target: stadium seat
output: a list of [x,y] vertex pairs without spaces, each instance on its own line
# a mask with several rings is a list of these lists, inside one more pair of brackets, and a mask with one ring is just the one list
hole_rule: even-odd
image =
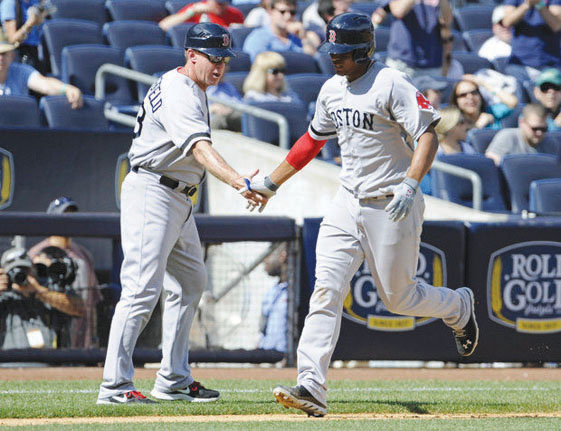
[[529,192],[531,182],[536,180],[552,178],[561,178],[561,166],[556,155],[544,154],[517,154],[515,155],[508,155],[503,158],[500,166],[507,184],[511,205],[511,211],[514,213],[520,213],[524,210],[529,210]]
[[195,24],[189,23],[184,23],[173,27],[168,30],[166,34],[169,40],[171,45],[174,47],[183,49],[184,45],[185,35],[188,29]]
[[[94,95],[95,91],[95,75],[100,66],[107,63],[123,66],[123,57],[122,53],[119,49],[103,45],[78,45],[64,48],[62,55],[62,80],[67,83],[73,84],[82,90],[85,95]],[[128,82],[126,79],[112,75],[106,76],[105,98],[113,103],[124,104],[128,104],[132,102],[132,97]]]
[[457,31],[458,30],[451,29],[451,34],[453,37],[452,51],[455,52],[462,52],[469,51],[469,50],[465,43],[462,35],[461,32]]
[[168,15],[166,8],[162,2],[147,0],[108,0],[106,5],[111,17],[114,21],[123,20],[141,20],[158,22],[166,16]]
[[331,77],[329,75],[317,74],[294,74],[286,76],[286,82],[289,88],[297,94],[307,107],[310,102],[312,102],[316,100],[320,90],[325,81]]
[[50,128],[67,129],[75,129],[104,130],[108,130],[108,122],[104,115],[104,102],[96,99],[90,96],[84,96],[82,109],[72,109],[65,96],[47,96],[40,99],[40,106],[41,114]]
[[493,129],[481,129],[473,128],[468,131],[466,141],[471,144],[478,153],[484,154],[487,148],[494,137],[499,130]]
[[251,65],[251,60],[249,54],[245,53],[246,52],[240,50],[234,49],[236,56],[232,58],[229,64],[229,68],[230,72],[249,72]]
[[2,96],[0,99],[0,127],[18,127],[33,128],[40,127],[39,114],[39,110],[35,98],[28,96]]
[[[468,169],[474,171],[481,177],[483,188],[482,210],[486,211],[506,211],[506,205],[501,191],[500,182],[499,171],[492,160],[482,155],[474,154],[456,153],[458,154],[442,155],[437,156],[439,161]],[[473,207],[473,187],[471,181],[439,171],[438,169],[431,169],[432,190],[433,196],[469,207]]]
[[335,74],[335,70],[333,64],[329,55],[327,54],[317,54],[316,57],[316,61],[320,71],[320,73],[329,75],[333,75]]
[[365,14],[369,16],[371,16],[374,11],[380,7],[379,2],[373,1],[359,1],[351,4],[352,11],[355,12]]
[[502,128],[517,128],[518,126],[518,120],[521,114],[522,114],[523,107],[527,105],[524,103],[520,103],[514,108],[513,112],[506,117],[501,120],[501,124]]
[[95,22],[101,26],[109,20],[108,12],[105,7],[105,0],[87,0],[87,7],[84,1],[80,0],[55,0],[51,3],[56,7],[56,11],[51,14],[51,18],[56,19],[68,18],[73,19],[81,19]]
[[507,67],[508,58],[510,57],[498,57],[491,61],[494,67],[498,72],[504,73],[506,65]]
[[452,54],[452,58],[458,61],[463,65],[464,73],[468,74],[472,74],[476,72],[481,69],[487,69],[485,68],[493,69],[493,64],[486,59],[487,58],[480,57],[475,53],[469,52],[454,51]]
[[492,30],[492,21],[491,19],[494,7],[493,5],[470,5],[462,7],[453,10],[454,18],[458,29],[462,32],[477,29],[483,29]]
[[[241,11],[245,17],[248,15],[251,10],[259,6],[259,3],[253,2],[245,2],[241,3],[233,4],[233,6]],[[229,29],[232,30],[232,28]]]
[[243,84],[249,73],[250,72],[244,71],[240,71],[242,72],[227,72],[224,77],[224,82],[227,82],[233,84],[237,89],[240,93],[242,96],[243,94]]
[[545,139],[548,141],[553,142],[554,146],[558,149],[557,152],[558,157],[560,162],[561,162],[561,131],[554,131],[552,132],[547,132],[546,137]]
[[541,215],[561,215],[561,178],[552,178],[532,181],[530,185],[529,202],[529,211]]
[[103,35],[111,46],[124,51],[127,48],[140,45],[166,45],[166,34],[160,29],[156,23],[150,21],[126,20],[122,21],[115,21],[107,23],[103,26]]
[[229,31],[231,35],[232,39],[232,48],[242,49],[244,42],[246,38],[255,28],[249,27],[236,27],[234,28],[230,28]]
[[[290,141],[291,145],[307,130],[308,124],[306,119],[307,113],[307,109],[303,104],[297,103],[267,102],[251,102],[250,105],[281,114],[287,119],[289,125]],[[253,116],[244,113],[242,119],[242,133],[247,136],[279,146],[279,131],[276,123]]]
[[59,78],[62,74],[61,55],[63,48],[73,45],[86,44],[103,44],[103,40],[100,25],[94,22],[90,21],[74,19],[53,19],[45,23],[43,28],[45,44],[48,51],[52,73]]
[[314,57],[308,54],[300,52],[283,51],[278,53],[284,57],[286,64],[286,74],[309,73],[319,73],[319,69]]
[[170,15],[176,13],[186,5],[192,3],[196,2],[196,0],[169,0],[165,2],[165,7],[167,11]]
[[467,31],[462,34],[463,38],[468,49],[472,52],[477,53],[485,41],[486,41],[493,36],[492,30],[488,29],[475,29]]
[[[376,51],[386,51],[389,43],[390,35],[390,27],[380,27],[375,30],[375,35]],[[353,6],[356,6],[356,2]]]
[[[185,62],[184,50],[177,48],[166,46],[147,45],[145,46],[139,46],[128,48],[125,52],[125,65],[135,70],[146,74],[153,75],[160,72],[166,72],[177,67],[183,66]],[[148,85],[138,83],[137,88],[137,100],[142,101],[149,87]]]

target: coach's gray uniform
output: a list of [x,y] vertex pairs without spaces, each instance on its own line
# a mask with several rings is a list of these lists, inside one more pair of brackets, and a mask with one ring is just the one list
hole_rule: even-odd
[[439,116],[436,112],[402,73],[375,62],[363,76],[349,83],[346,77],[335,75],[324,84],[318,97],[315,115],[309,128],[310,135],[317,140],[337,137],[341,148],[342,166],[340,187],[321,225],[317,244],[316,285],[310,301],[310,308],[298,346],[298,384],[304,386],[321,403],[326,404],[327,369],[339,335],[343,302],[349,290],[350,280],[366,258],[380,296],[389,311],[401,314],[442,318],[451,328],[460,329],[468,323],[470,307],[468,299],[448,288],[431,286],[415,278],[424,208],[422,193],[418,190],[410,215],[397,223],[391,221],[384,210],[391,199],[392,191],[405,177],[413,156],[414,143]]
[[[206,282],[206,272],[199,238],[192,213],[192,202],[183,191],[188,186],[199,184],[205,172],[203,167],[194,158],[190,150],[197,141],[210,139],[206,94],[189,78],[175,70],[168,72],[150,88],[138,114],[135,135],[129,154],[132,170],[124,180],[121,193],[121,233],[124,258],[121,273],[122,293],[112,321],[104,372],[99,399],[134,390],[132,354],[138,337],[157,303],[163,286],[165,293],[163,317],[162,362],[154,387],[164,392],[186,387],[193,382],[188,362],[189,332],[193,318]],[[176,190],[160,183],[161,175],[180,182]]]

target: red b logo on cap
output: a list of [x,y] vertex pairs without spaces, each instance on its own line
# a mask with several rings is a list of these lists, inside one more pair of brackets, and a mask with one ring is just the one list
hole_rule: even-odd
[[334,30],[329,30],[329,35],[328,40],[330,43],[334,43],[336,39],[336,34]]

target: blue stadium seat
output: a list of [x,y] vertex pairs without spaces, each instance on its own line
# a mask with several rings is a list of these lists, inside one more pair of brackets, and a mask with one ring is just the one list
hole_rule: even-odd
[[249,27],[235,27],[229,29],[232,39],[232,48],[242,49],[244,42],[247,37],[255,28]]
[[123,51],[129,47],[141,45],[166,45],[166,36],[156,23],[149,21],[127,20],[121,21],[115,21],[107,23],[103,26],[103,34],[110,45]]
[[39,114],[39,110],[35,98],[28,96],[2,96],[0,99],[0,127],[20,127],[31,128],[40,127]]
[[492,21],[491,19],[494,7],[493,5],[471,5],[462,7],[453,10],[454,18],[458,29],[462,32],[477,29],[492,29]]
[[315,58],[321,74],[334,75],[335,73],[335,69],[331,60],[330,56],[327,54],[320,54],[318,53]]
[[508,155],[503,158],[500,166],[507,184],[511,205],[511,209],[513,213],[518,213],[529,209],[529,191],[531,182],[536,180],[552,178],[561,178],[561,166],[556,155],[545,154],[519,154],[515,155]]
[[468,131],[466,141],[471,143],[475,150],[480,153],[484,154],[487,148],[494,137],[499,130],[493,129],[481,129],[473,128]]
[[378,3],[380,2],[372,1],[359,1],[351,4],[351,8],[353,12],[361,13],[366,15],[371,16],[374,11],[380,7]]
[[184,49],[184,45],[185,35],[188,29],[195,24],[189,23],[184,23],[173,27],[167,31],[166,35],[170,41],[170,42],[173,47]]
[[157,1],[145,0],[107,0],[106,5],[111,17],[114,21],[121,20],[132,20],[159,21],[168,15],[167,11],[163,3]]
[[529,211],[541,215],[561,215],[561,178],[552,178],[532,181],[530,185],[529,202]]
[[458,30],[451,29],[451,34],[453,37],[452,51],[455,52],[462,52],[469,51],[469,50],[465,43],[462,35],[461,32],[457,31]]
[[105,7],[105,0],[87,0],[87,2],[83,0],[55,0],[51,3],[58,9],[50,16],[54,19],[70,18],[71,19],[82,19],[95,22],[101,26],[109,20],[108,12]]
[[67,129],[75,129],[104,130],[108,130],[108,122],[104,115],[104,102],[96,99],[90,96],[84,96],[84,102],[82,108],[78,109],[72,109],[65,96],[47,96],[40,99],[40,107],[41,113],[50,128]]
[[245,17],[248,15],[251,10],[259,6],[259,3],[253,2],[244,2],[242,3],[238,3],[233,5],[233,6],[241,11]]
[[493,60],[492,61],[493,67],[498,71],[502,73],[506,73],[504,72],[506,65],[507,67],[508,58],[510,57],[498,57]]
[[[135,70],[146,74],[153,75],[160,72],[166,72],[177,67],[183,66],[185,62],[184,50],[177,48],[166,46],[147,45],[145,46],[139,46],[128,48],[125,52],[125,65]],[[144,84],[137,84],[137,100],[142,102],[149,87]]]
[[487,69],[485,68],[493,69],[493,64],[488,60],[486,58],[480,57],[475,53],[469,52],[454,51],[452,54],[452,59],[459,61],[462,65],[464,69],[464,73],[471,74],[476,72],[481,69]]
[[[103,45],[78,45],[64,48],[62,54],[62,79],[63,81],[74,85],[81,89],[84,94],[92,96],[95,92],[95,75],[100,66],[107,63],[123,66],[123,57],[122,53],[119,49]],[[128,82],[126,79],[112,75],[106,76],[105,98],[113,103],[128,104],[132,102],[132,97]]]
[[561,162],[561,131],[556,131],[552,132],[547,132],[545,140],[548,141],[553,142],[554,146],[558,149],[557,152],[558,157],[560,162]]
[[61,55],[63,48],[73,45],[86,44],[103,44],[103,40],[100,25],[91,21],[72,19],[53,19],[45,23],[43,27],[44,37],[47,50],[48,50],[52,73],[57,76],[61,76],[62,71],[61,60]]
[[242,71],[238,72],[227,72],[224,77],[224,82],[227,82],[233,84],[237,89],[240,93],[242,96],[243,94],[243,84],[249,73],[249,72],[245,71]]
[[[390,27],[380,27],[375,29],[375,35],[376,51],[386,51],[389,43],[390,37]],[[353,6],[356,6],[356,2]]]
[[196,0],[169,0],[165,2],[165,7],[167,11],[170,15],[176,13],[186,5],[192,3],[196,2]]
[[518,120],[521,114],[522,114],[523,107],[527,105],[524,103],[520,103],[514,108],[513,112],[506,117],[501,120],[501,126],[504,128],[517,128],[518,126]]
[[[458,154],[442,155],[437,156],[439,161],[468,169],[474,171],[481,177],[483,186],[483,192],[482,209],[485,211],[506,211],[506,205],[501,191],[500,182],[499,171],[492,160],[482,155],[478,155],[459,153]],[[464,206],[472,207],[473,203],[473,188],[472,183],[468,180],[442,172],[436,169],[431,169],[432,195]]]
[[[297,103],[267,102],[250,102],[251,105],[281,114],[287,119],[290,129],[290,143],[292,144],[307,130],[308,124],[306,119],[307,113],[307,109],[303,104]],[[276,145],[279,145],[279,131],[276,123],[253,116],[247,114],[243,114],[242,121],[242,133],[247,136]]]
[[286,76],[286,82],[289,88],[297,94],[306,106],[311,102],[315,101],[324,82],[331,77],[329,75],[317,74],[294,74]]
[[485,41],[486,41],[493,36],[492,30],[488,29],[476,29],[467,31],[462,34],[465,43],[470,51],[477,53]]
[[236,56],[232,58],[229,64],[229,68],[230,72],[249,72],[251,65],[251,60],[249,55],[242,50],[234,49]]
[[284,57],[286,64],[286,74],[309,73],[319,73],[319,69],[314,57],[308,54],[300,52],[283,51],[278,53]]

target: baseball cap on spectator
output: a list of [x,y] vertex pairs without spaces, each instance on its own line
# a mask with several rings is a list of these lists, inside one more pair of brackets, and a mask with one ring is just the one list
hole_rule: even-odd
[[419,76],[413,79],[414,84],[419,91],[424,92],[430,89],[437,91],[442,91],[447,88],[448,84],[446,82],[437,80],[428,75],[422,75],[424,76]]
[[500,5],[496,7],[495,7],[492,14],[492,23],[495,24],[499,24],[504,19],[505,15],[505,7],[504,5]]
[[554,68],[549,68],[542,71],[538,78],[536,82],[536,86],[540,86],[545,83],[550,83],[561,87],[561,70]]
[[48,214],[61,214],[67,212],[74,212],[78,211],[78,207],[75,201],[70,197],[59,197],[52,201],[49,205],[47,211]]

